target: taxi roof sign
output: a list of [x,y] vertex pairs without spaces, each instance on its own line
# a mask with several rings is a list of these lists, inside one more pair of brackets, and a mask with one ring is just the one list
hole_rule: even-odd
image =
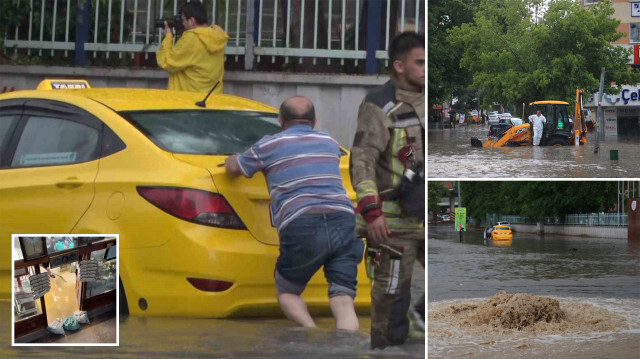
[[78,89],[91,88],[87,80],[62,79],[48,79],[40,82],[38,86],[37,85],[37,90],[57,90]]

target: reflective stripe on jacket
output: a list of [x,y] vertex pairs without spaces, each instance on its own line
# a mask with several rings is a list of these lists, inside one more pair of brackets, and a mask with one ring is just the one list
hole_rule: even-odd
[[[359,108],[357,129],[351,154],[350,172],[358,202],[373,195],[378,199],[382,198],[380,207],[391,228],[425,228],[421,219],[402,216],[398,203],[392,198],[387,200],[384,195],[398,188],[405,167],[398,157],[398,152],[409,143],[415,148],[414,160],[424,163],[424,111],[425,98],[424,93],[414,93],[397,89],[391,80],[384,85],[370,91]],[[362,217],[358,216],[359,224],[363,224]]]

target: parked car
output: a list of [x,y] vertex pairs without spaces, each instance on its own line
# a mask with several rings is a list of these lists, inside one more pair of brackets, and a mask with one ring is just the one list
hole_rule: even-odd
[[451,221],[451,219],[449,215],[443,215],[442,218],[443,221]]
[[[260,172],[252,178],[229,179],[222,165],[228,155],[242,151],[264,136],[278,132],[277,109],[258,102],[231,95],[212,95],[202,106],[203,94],[155,89],[91,88],[84,84],[80,89],[18,91],[0,95],[0,242],[7,249],[13,233],[119,234],[120,307],[136,315],[207,317],[226,317],[231,315],[279,313],[274,287],[273,271],[279,251],[278,233],[271,223],[268,192],[264,176]],[[328,310],[327,285],[322,273],[318,273],[307,286],[304,297],[310,307]],[[363,263],[358,268],[358,292],[355,304],[361,309],[370,308],[370,283]],[[10,294],[11,250],[0,250],[0,297]],[[355,201],[350,179],[348,150],[339,163],[347,193]],[[79,82],[63,80],[58,82],[75,84]]]
[[507,120],[512,118],[512,115],[510,113],[506,112],[498,115],[499,120],[505,119]]
[[478,123],[479,122],[479,118],[478,111],[476,110],[472,110],[467,116],[467,118],[474,122],[474,123]]
[[509,222],[503,221],[500,221],[496,222],[496,225],[499,226],[509,226],[507,227],[511,228],[511,224]]
[[510,120],[510,123],[514,126],[518,126],[523,124],[523,120],[520,118],[516,117],[512,117]]
[[498,124],[498,115],[499,115],[498,111],[490,111],[487,113],[488,119],[487,123],[491,125],[492,124]]

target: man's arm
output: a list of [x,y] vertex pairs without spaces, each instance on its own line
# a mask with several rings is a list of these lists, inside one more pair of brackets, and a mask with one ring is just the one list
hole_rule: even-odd
[[356,133],[351,153],[351,176],[357,196],[358,205],[357,210],[361,213],[367,224],[368,238],[374,242],[379,242],[388,239],[390,231],[383,214],[376,181],[376,169],[380,154],[384,152],[389,140],[389,134],[385,124],[386,116],[379,107],[366,101],[361,104],[358,114],[358,121]]
[[242,172],[239,165],[238,164],[238,154],[236,154],[229,156],[225,161],[225,168],[226,172],[229,177],[234,178],[239,176],[243,173]]
[[185,31],[182,36],[176,44],[173,44],[173,36],[169,31],[166,35],[162,42],[160,49],[157,51],[156,56],[158,65],[171,73],[183,70],[183,69],[194,64],[194,52],[193,50],[194,40],[197,40],[195,35],[188,31]]
[[240,153],[229,156],[225,161],[225,169],[228,175],[232,178],[242,175],[250,179],[256,172],[261,171],[264,167],[264,165],[258,154],[259,148],[255,145],[242,153]]

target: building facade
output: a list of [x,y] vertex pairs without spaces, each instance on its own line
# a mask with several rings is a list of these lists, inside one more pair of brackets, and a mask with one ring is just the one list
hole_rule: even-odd
[[[604,120],[601,130],[605,136],[640,136],[640,84],[623,86],[621,91],[614,95],[604,95],[602,104]],[[613,17],[621,21],[617,30],[625,35],[612,44],[634,50],[628,61],[629,66],[640,68],[640,1],[620,0],[611,0],[612,6],[615,12]],[[591,110],[594,121],[598,103],[597,93],[585,101],[585,108]],[[603,0],[583,0],[583,6],[589,6]]]

